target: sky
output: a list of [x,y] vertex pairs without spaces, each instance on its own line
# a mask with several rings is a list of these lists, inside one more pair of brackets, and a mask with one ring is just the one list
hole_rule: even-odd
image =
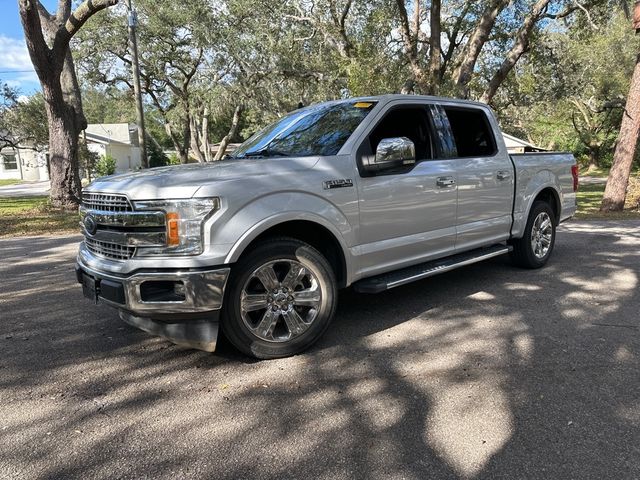
[[[0,0],[0,81],[18,89],[22,95],[29,95],[40,89],[38,80],[30,60],[24,40],[23,32],[18,10],[18,0]],[[57,0],[41,0],[43,5],[51,12],[55,11]]]

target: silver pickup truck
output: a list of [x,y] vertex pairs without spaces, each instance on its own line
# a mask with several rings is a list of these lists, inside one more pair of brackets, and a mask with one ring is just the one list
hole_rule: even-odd
[[254,135],[222,162],[150,169],[98,179],[84,190],[80,213],[83,236],[77,260],[77,277],[86,296],[117,308],[124,321],[179,344],[210,351],[215,349],[219,326],[230,342],[247,355],[270,359],[300,353],[319,339],[335,315],[339,288],[351,287],[360,292],[375,293],[509,252],[516,265],[527,268],[543,267],[552,253],[557,225],[576,212],[577,166],[572,154],[556,153],[508,154],[495,117],[486,105],[466,101],[418,96],[390,95],[328,102],[296,110]]

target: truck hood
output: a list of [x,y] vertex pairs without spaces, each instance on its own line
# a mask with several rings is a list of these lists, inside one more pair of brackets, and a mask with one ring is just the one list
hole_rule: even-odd
[[228,160],[202,164],[193,164],[153,168],[141,171],[118,174],[100,178],[91,183],[84,191],[125,194],[132,200],[192,198],[202,186],[260,176],[287,175],[312,168],[318,161],[320,157],[305,157],[303,158],[263,158],[236,160]]

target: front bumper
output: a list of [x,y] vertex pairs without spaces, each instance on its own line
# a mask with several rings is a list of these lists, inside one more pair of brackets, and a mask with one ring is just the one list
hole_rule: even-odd
[[82,284],[86,295],[119,309],[121,318],[128,323],[152,334],[161,336],[175,343],[207,351],[215,351],[219,317],[223,302],[224,292],[230,269],[226,267],[211,269],[160,269],[152,271],[140,271],[127,275],[120,275],[91,268],[83,260],[83,256],[78,256],[76,272],[78,282]]

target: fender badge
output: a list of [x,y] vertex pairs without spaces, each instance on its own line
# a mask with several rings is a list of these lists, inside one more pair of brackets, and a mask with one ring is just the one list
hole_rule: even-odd
[[338,188],[353,187],[353,183],[352,179],[337,179],[335,180],[328,180],[323,182],[323,188],[326,190]]

